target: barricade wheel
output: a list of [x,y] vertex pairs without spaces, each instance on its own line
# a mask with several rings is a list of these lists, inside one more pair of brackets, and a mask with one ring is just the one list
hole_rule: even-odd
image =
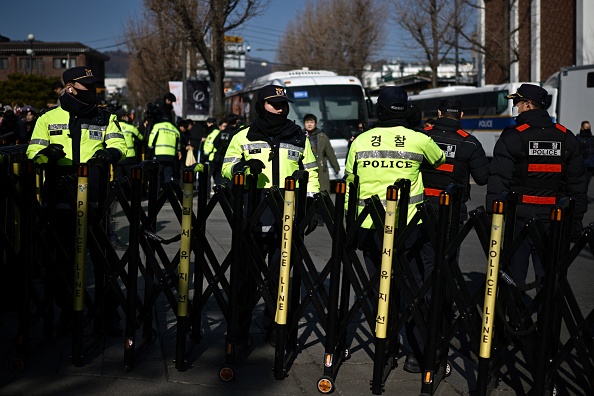
[[449,362],[447,362],[445,368],[444,378],[445,377],[449,377],[451,374],[451,366]]
[[327,376],[322,376],[318,381],[317,385],[318,391],[324,394],[328,394],[333,392],[335,388],[334,387],[334,383],[332,378]]
[[13,358],[12,358],[9,364],[10,371],[15,372],[22,372],[25,366],[25,361],[23,357],[18,356]]
[[233,367],[229,365],[226,365],[221,368],[219,372],[219,377],[222,381],[226,382],[230,382],[234,378],[234,374]]

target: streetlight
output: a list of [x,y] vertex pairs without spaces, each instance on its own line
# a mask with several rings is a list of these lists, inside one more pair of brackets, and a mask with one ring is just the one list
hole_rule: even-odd
[[35,38],[34,34],[30,33],[31,34],[28,34],[27,38],[30,43],[30,48],[27,49],[26,52],[29,56],[29,74],[32,74],[33,58],[34,53],[33,48],[33,42]]

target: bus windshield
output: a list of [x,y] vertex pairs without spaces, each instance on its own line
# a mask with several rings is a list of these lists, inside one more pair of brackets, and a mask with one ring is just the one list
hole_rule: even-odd
[[289,118],[295,119],[297,124],[302,125],[303,117],[310,112],[318,117],[318,128],[326,133],[330,139],[350,139],[353,133],[357,131],[358,122],[366,119],[365,115],[366,105],[363,93],[360,86],[338,85],[319,85],[315,86],[302,86],[286,87],[287,95],[295,103],[290,103],[290,113]]

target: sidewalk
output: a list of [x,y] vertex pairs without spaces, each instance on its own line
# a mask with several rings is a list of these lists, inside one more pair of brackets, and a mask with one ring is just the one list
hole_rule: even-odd
[[[323,374],[324,334],[312,309],[301,319],[299,334],[300,352],[284,380],[276,380],[273,375],[274,349],[266,342],[261,325],[261,303],[257,308],[251,330],[254,341],[250,349],[243,351],[234,370],[235,379],[227,384],[219,380],[219,371],[224,362],[224,341],[226,323],[214,299],[210,300],[202,314],[202,339],[198,342],[188,339],[187,346],[188,369],[182,373],[175,369],[176,318],[165,298],[161,295],[155,307],[155,341],[148,345],[137,345],[135,365],[128,373],[123,369],[124,337],[93,340],[88,327],[84,345],[90,346],[82,367],[74,367],[70,361],[71,341],[69,337],[56,339],[44,345],[36,346],[41,340],[41,322],[32,326],[31,353],[23,372],[13,373],[8,368],[13,357],[17,322],[16,312],[9,312],[0,328],[0,395],[58,394],[63,395],[117,395],[128,394],[151,395],[173,394],[248,395],[318,395],[317,382]],[[350,324],[351,358],[343,364],[335,381],[335,395],[371,395],[369,383],[372,377],[373,335],[361,318],[358,323]],[[450,361],[454,372],[439,385],[436,395],[467,395],[475,388],[476,364],[451,352]],[[401,355],[398,367],[392,371],[385,386],[385,394],[416,395],[420,393],[421,375],[408,373],[402,370],[404,359]],[[228,250],[231,242],[230,231],[221,210],[217,208],[207,227],[208,237],[216,254],[221,259]],[[319,269],[329,259],[331,242],[327,228],[319,227],[307,239],[310,254]],[[157,233],[164,238],[169,238],[179,233],[179,226],[172,210],[166,206],[159,216]],[[464,248],[464,260],[476,265],[475,271],[484,273],[484,255],[479,245],[470,240]],[[503,384],[496,391],[496,395],[511,395],[516,394]],[[123,242],[127,242],[127,227],[120,224],[118,232]],[[165,247],[171,257],[180,246],[174,243]],[[140,342],[142,335],[140,329],[135,339]]]

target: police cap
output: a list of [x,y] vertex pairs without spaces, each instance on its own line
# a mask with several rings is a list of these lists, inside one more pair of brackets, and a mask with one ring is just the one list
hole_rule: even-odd
[[405,112],[407,109],[407,94],[405,90],[399,87],[388,86],[380,89],[380,92],[377,100],[377,104],[382,106],[393,112]]
[[461,100],[455,97],[450,98],[446,98],[439,101],[438,109],[443,113],[449,113],[453,115],[461,114],[462,110],[462,105]]
[[69,69],[64,72],[62,76],[64,83],[73,82],[77,82],[84,85],[90,85],[99,82],[99,79],[94,76],[91,69],[83,66],[78,66]]
[[531,84],[522,84],[518,89],[516,93],[511,94],[506,97],[509,99],[527,99],[532,101],[542,106],[546,106],[546,100],[548,93],[547,91],[539,86]]
[[276,85],[267,85],[260,90],[258,94],[258,102],[262,102],[267,101],[273,103],[284,102],[284,101],[293,103],[293,101],[289,100],[286,95],[285,89],[283,87]]

